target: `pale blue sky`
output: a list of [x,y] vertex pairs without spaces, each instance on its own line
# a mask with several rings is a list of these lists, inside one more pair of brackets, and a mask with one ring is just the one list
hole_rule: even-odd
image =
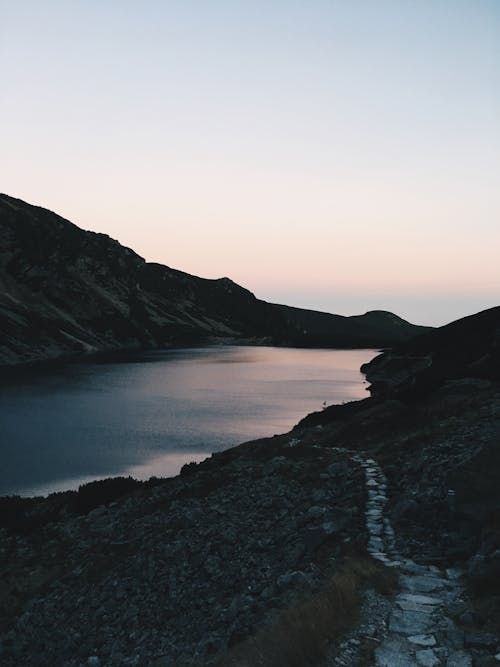
[[85,228],[108,233],[149,259],[207,277],[229,276],[265,299],[350,315],[374,308],[390,309],[416,322],[439,324],[500,302],[500,1],[403,0],[200,2],[18,0],[0,3],[0,190],[54,210]]

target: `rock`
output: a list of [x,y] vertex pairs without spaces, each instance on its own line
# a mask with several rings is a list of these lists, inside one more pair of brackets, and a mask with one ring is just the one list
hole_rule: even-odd
[[338,526],[335,522],[331,521],[329,522],[325,522],[320,525],[322,529],[327,535],[331,535],[339,531],[339,527]]
[[369,550],[376,552],[382,552],[384,549],[384,545],[383,540],[375,536],[371,536],[369,541],[369,545],[368,546]]
[[444,580],[440,579],[436,577],[423,575],[419,576],[411,576],[402,575],[401,580],[402,586],[412,593],[424,593],[433,592],[443,588],[444,586]]
[[436,640],[433,634],[427,635],[414,635],[408,637],[408,641],[419,646],[431,647],[436,645]]
[[417,651],[416,652],[417,663],[423,667],[435,667],[440,664],[440,660],[436,654],[432,649],[425,649]]
[[413,636],[417,634],[423,634],[427,633],[434,628],[434,621],[431,614],[420,612],[399,610],[395,610],[390,614],[389,627],[391,631],[409,636]]
[[402,570],[407,573],[420,574],[425,574],[429,572],[429,569],[410,560],[406,560],[403,564]]
[[381,537],[383,533],[384,532],[382,523],[376,523],[369,521],[367,521],[367,528],[372,535],[377,535],[375,536]]
[[384,644],[376,649],[374,653],[376,667],[416,667],[418,664],[412,656],[412,650],[408,643],[401,638],[394,638],[394,637],[384,642]]
[[465,573],[463,569],[457,568],[448,568],[450,569],[446,569],[446,574],[448,578],[448,579],[453,580],[459,579],[463,577]]
[[291,585],[295,585],[308,584],[309,580],[307,576],[304,572],[300,571],[292,571],[280,576],[277,581],[277,585],[280,587],[287,587]]
[[419,594],[405,593],[400,593],[397,597],[397,599],[405,600],[411,602],[417,603],[423,605],[427,605],[436,606],[442,604],[442,600],[436,597],[427,596]]
[[309,508],[306,514],[309,519],[313,519],[322,518],[326,512],[326,508],[324,507],[318,506],[316,505]]

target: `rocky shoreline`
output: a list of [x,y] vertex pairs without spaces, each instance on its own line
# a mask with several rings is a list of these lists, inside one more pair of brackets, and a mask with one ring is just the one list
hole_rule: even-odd
[[[495,665],[500,647],[499,577],[500,539],[498,483],[500,428],[500,385],[492,381],[461,380],[451,381],[418,403],[376,398],[333,407],[309,417],[288,434],[244,444],[185,467],[179,477],[120,487],[106,495],[99,484],[90,488],[86,502],[61,493],[28,503],[0,533],[0,657],[2,666],[171,665],[175,667],[207,665],[317,665],[323,667],[347,665]],[[407,610],[430,617],[412,617],[414,625],[398,631],[396,619]],[[438,593],[440,622],[431,615],[437,607],[410,597]],[[423,591],[418,578],[433,579],[434,590]],[[460,582],[445,572],[464,572]],[[428,646],[408,639],[423,636]],[[396,647],[402,662],[393,663]]]

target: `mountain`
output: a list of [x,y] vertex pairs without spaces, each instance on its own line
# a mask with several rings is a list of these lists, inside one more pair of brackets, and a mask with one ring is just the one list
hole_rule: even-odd
[[392,350],[382,353],[361,368],[371,383],[370,392],[374,395],[387,395],[411,397],[421,395],[442,385],[447,381],[462,378],[471,378],[475,380],[500,380],[500,307],[494,307],[464,318],[396,345]]
[[313,346],[379,347],[393,345],[427,329],[412,325],[389,313],[374,311],[361,316],[345,317],[275,305],[259,300],[250,292],[227,278],[207,280],[155,263],[148,263],[131,249],[122,246],[107,235],[85,231],[50,211],[4,195],[0,195],[0,324],[2,335],[0,342],[0,364],[10,365],[106,351],[186,344],[228,339],[245,339],[251,342]]
[[286,321],[287,331],[294,332],[288,334],[288,341],[298,345],[312,346],[363,347],[382,347],[392,345],[411,338],[423,331],[429,331],[428,327],[417,327],[392,313],[380,310],[368,312],[364,315],[347,317],[343,316],[282,305],[275,306]]

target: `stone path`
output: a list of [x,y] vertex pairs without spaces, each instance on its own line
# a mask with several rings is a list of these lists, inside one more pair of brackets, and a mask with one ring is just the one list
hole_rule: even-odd
[[400,572],[401,591],[396,597],[389,615],[387,631],[375,652],[373,667],[435,667],[439,666],[458,667],[472,667],[472,657],[464,648],[464,636],[447,614],[447,607],[460,598],[463,588],[460,581],[461,572],[457,570],[441,570],[434,566],[420,565],[411,560],[400,558],[396,549],[394,531],[385,512],[388,501],[386,492],[387,482],[384,474],[375,460],[355,454],[351,458],[364,468],[367,491],[366,523],[369,535],[368,551],[372,557],[390,567],[397,567]]

